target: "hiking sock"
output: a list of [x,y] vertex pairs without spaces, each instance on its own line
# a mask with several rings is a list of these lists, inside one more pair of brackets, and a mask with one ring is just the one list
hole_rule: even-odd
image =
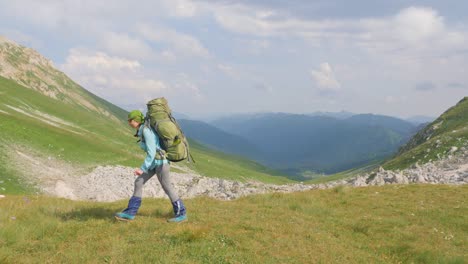
[[121,212],[132,216],[135,216],[137,213],[141,205],[141,197],[133,196],[132,196],[129,201],[128,203],[128,207],[124,210]]
[[173,202],[172,203],[173,208],[175,217],[184,216],[186,215],[186,209],[181,199],[179,199]]

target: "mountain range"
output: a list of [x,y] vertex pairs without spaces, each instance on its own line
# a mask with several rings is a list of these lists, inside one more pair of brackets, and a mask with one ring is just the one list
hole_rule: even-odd
[[228,116],[214,121],[209,124],[196,121],[180,120],[181,125],[188,136],[221,151],[245,156],[296,178],[304,173],[334,173],[379,161],[393,154],[417,131],[415,125],[400,119],[386,116],[368,114],[334,117],[326,115],[304,115],[281,113],[261,113],[263,114],[239,115]]

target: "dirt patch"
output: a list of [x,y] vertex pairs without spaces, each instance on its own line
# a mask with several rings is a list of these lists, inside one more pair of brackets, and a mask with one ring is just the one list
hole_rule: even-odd
[[22,146],[10,146],[7,155],[9,159],[9,163],[15,171],[21,173],[20,177],[28,184],[35,186],[39,189],[39,191],[49,195],[62,197],[71,199],[76,198],[73,193],[73,188],[68,186],[72,186],[73,182],[72,179],[77,175],[85,173],[86,168],[78,168],[61,160],[48,156],[44,156]]

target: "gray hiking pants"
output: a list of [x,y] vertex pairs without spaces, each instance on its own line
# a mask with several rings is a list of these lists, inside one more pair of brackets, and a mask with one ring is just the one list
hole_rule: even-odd
[[144,173],[136,178],[134,186],[134,191],[133,196],[142,197],[143,185],[151,178],[156,174],[159,181],[163,189],[173,203],[179,199],[179,197],[175,191],[170,180],[170,164],[164,164],[160,166],[157,166],[154,170],[150,170],[146,173]]

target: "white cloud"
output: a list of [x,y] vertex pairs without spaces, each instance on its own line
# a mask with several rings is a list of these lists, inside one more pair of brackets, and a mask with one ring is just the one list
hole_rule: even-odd
[[416,43],[438,35],[445,30],[444,21],[443,17],[439,16],[435,10],[428,8],[409,7],[409,8],[403,10],[396,15],[393,20],[395,30],[398,35],[403,41],[408,42]]
[[180,73],[176,76],[174,86],[177,90],[185,95],[191,95],[198,102],[202,101],[204,98],[198,86],[192,81],[190,79],[188,75],[183,73]]
[[[357,47],[367,53],[372,59],[381,61],[382,66],[377,66],[381,68],[386,67],[386,71],[378,74],[392,74],[396,78],[407,83],[407,88],[415,83],[423,83],[429,75],[432,81],[438,83],[466,80],[466,74],[461,71],[467,68],[465,50],[468,43],[468,33],[462,29],[446,23],[444,18],[434,9],[422,7],[410,7],[402,10],[393,16],[385,18],[368,20],[362,20],[362,30],[354,42]],[[420,88],[412,91],[421,91],[421,86]]]
[[265,39],[254,39],[252,40],[245,40],[241,41],[241,44],[244,50],[252,54],[259,55],[261,54],[270,48],[271,48],[272,44],[271,42]]
[[232,66],[225,64],[218,64],[217,67],[220,71],[229,76],[233,78],[238,79],[240,75]]
[[213,14],[217,22],[223,27],[228,30],[236,33],[247,34],[257,36],[286,36],[290,35],[303,36],[321,36],[334,35],[338,32],[330,32],[327,30],[333,30],[341,28],[347,28],[352,27],[356,22],[339,20],[323,20],[319,21],[299,19],[292,17],[282,16],[270,10],[265,10],[254,8],[250,6],[240,5],[219,5],[213,7]]
[[145,25],[141,24],[143,25],[138,26],[138,32],[141,36],[150,41],[157,43],[163,43],[168,45],[168,49],[172,50],[176,55],[205,57],[209,57],[210,55],[209,51],[207,50],[199,40],[187,34],[181,33],[171,29],[161,27]]
[[384,101],[388,104],[399,104],[403,103],[407,101],[407,98],[404,96],[387,95],[386,97],[385,95]]
[[199,9],[198,4],[190,0],[170,0],[148,1],[139,1],[138,4],[130,0],[123,0],[115,1],[105,0],[101,1],[87,0],[75,1],[65,0],[32,1],[30,0],[17,0],[13,1],[1,1],[2,9],[0,9],[0,15],[5,11],[4,15],[31,22],[42,27],[52,28],[56,28],[64,26],[77,26],[81,23],[90,26],[87,30],[93,30],[92,25],[99,21],[109,25],[103,21],[140,21],[156,17],[170,17],[185,18],[195,16],[199,14]]
[[[311,92],[304,89],[312,84],[321,94],[340,92],[337,105],[347,100],[350,106],[359,104],[362,110],[367,102],[376,101],[375,110],[385,103],[385,95],[389,95],[386,102],[397,102],[402,94],[415,97],[422,94],[417,92],[431,87],[416,86],[430,79],[438,87],[425,94],[433,105],[447,103],[450,96],[466,95],[467,67],[468,28],[463,20],[457,21],[449,9],[443,14],[430,7],[407,7],[385,17],[341,18],[319,5],[315,6],[323,18],[330,14],[336,18],[320,19],[307,15],[312,12],[294,12],[295,9],[273,9],[277,4],[242,1],[204,1],[176,0],[140,1],[136,4],[129,0],[80,1],[60,0],[36,1],[17,0],[2,2],[0,10],[0,22],[4,22],[2,29],[21,30],[42,42],[41,52],[59,62],[63,60],[63,51],[73,47],[85,47],[90,50],[71,50],[61,68],[86,87],[113,102],[127,101],[134,94],[154,97],[153,93],[168,93],[178,100],[190,100],[203,97],[202,93],[216,101],[215,97],[232,91],[234,86],[271,92],[273,86],[290,86],[292,99],[299,109],[306,109],[311,105],[302,98]],[[274,101],[275,96],[265,96],[263,104],[273,110],[280,104]],[[202,111],[220,111],[231,102],[220,104],[216,110],[208,99]],[[354,17],[362,12],[352,9],[338,14]],[[14,39],[33,42],[18,31]],[[357,94],[363,97],[361,102],[347,99]],[[280,97],[288,91],[276,88],[275,93]],[[238,101],[240,95],[232,93],[232,101]],[[327,98],[323,98],[316,107],[323,107]],[[457,87],[444,94],[443,87]],[[431,105],[427,104],[428,111],[437,111]],[[166,62],[171,62],[170,67],[164,67]],[[229,82],[220,88],[220,82]],[[401,110],[393,104],[397,112]]]
[[[400,10],[394,14],[387,17],[346,19],[316,19],[298,18],[288,15],[273,12],[257,7],[235,4],[225,4],[213,7],[213,15],[220,26],[227,30],[246,38],[266,39],[271,42],[280,43],[287,38],[289,44],[297,44],[299,48],[297,54],[303,54],[307,57],[308,51],[304,50],[298,43],[303,43],[314,51],[328,54],[324,56],[340,59],[340,65],[349,65],[350,56],[358,57],[357,67],[350,68],[350,75],[356,80],[356,72],[360,72],[360,79],[369,78],[368,73],[374,73],[371,77],[375,82],[384,79],[406,83],[408,88],[412,83],[421,83],[430,75],[433,81],[438,83],[459,82],[466,80],[468,33],[466,25],[460,24],[449,24],[443,16],[435,9],[428,7],[411,6]],[[314,70],[312,75],[321,92],[329,92],[339,88],[340,84],[337,80],[327,75],[324,67],[319,70]],[[343,80],[350,80],[342,75]],[[387,85],[378,85],[382,87]]]
[[161,78],[154,78],[155,73],[145,69],[139,61],[121,57],[111,56],[106,53],[76,49],[72,49],[67,57],[65,62],[60,68],[72,78],[84,87],[99,96],[119,105],[134,108],[136,102],[144,103],[153,98],[161,96],[166,96],[170,98],[177,98],[177,101],[184,100],[188,102],[194,101],[197,102],[203,101],[204,97],[198,86],[187,74],[181,73],[176,74],[165,80]]
[[467,32],[448,29],[444,21],[443,17],[439,15],[437,11],[430,8],[420,7],[410,7],[402,10],[393,17],[382,19],[368,19],[360,21],[362,25],[360,34],[357,42],[370,51],[412,54],[412,55],[433,52],[431,53],[452,50],[458,48],[464,47],[468,36]]
[[134,72],[139,69],[141,65],[138,61],[117,57],[112,57],[102,52],[97,52],[93,53],[82,50],[76,49],[71,49],[64,65],[63,64],[63,69],[68,70],[72,69],[82,71],[104,71],[109,72],[126,71],[130,70],[130,71]]
[[393,52],[404,49],[408,53],[426,51],[432,51],[449,50],[455,48],[462,48],[466,46],[468,37],[468,32],[448,28],[443,17],[435,9],[424,7],[411,7],[403,9],[393,16],[381,18],[349,19],[330,19],[326,20],[300,19],[289,16],[280,16],[273,12],[243,5],[219,5],[213,7],[213,15],[218,23],[224,28],[235,33],[266,37],[285,36],[302,38],[314,42],[324,42],[339,45],[346,42],[348,47],[355,45],[372,52]]
[[337,80],[331,67],[328,62],[326,62],[321,64],[319,69],[317,70],[311,70],[310,74],[311,72],[312,77],[320,91],[325,93],[330,92],[335,92],[339,90],[341,86],[341,85]]
[[171,51],[167,50],[166,50],[162,52],[161,51],[161,56],[164,61],[171,62],[175,62],[177,59],[176,55]]
[[254,84],[254,89],[255,89],[259,91],[269,93],[273,93],[273,87],[268,84],[261,82]]
[[[108,4],[103,1],[61,1],[57,0],[41,1],[15,0],[16,1],[2,1],[2,8],[0,8],[0,16],[13,19],[19,23],[24,22],[28,23],[32,26],[42,30],[57,31],[63,34],[75,34],[84,33],[88,34],[93,33],[97,34],[107,23],[105,19],[110,18],[108,11],[98,16],[96,10],[109,10]],[[124,9],[119,6],[114,6],[113,11],[121,14]]]
[[127,34],[123,33],[107,32],[102,35],[100,42],[100,46],[107,51],[115,55],[122,56],[127,58],[144,59],[148,59],[155,58],[157,56],[150,46],[141,39],[131,37]]
[[[190,0],[175,0],[141,1],[136,4],[131,0],[113,1],[93,1],[89,0],[77,1],[66,1],[52,0],[45,2],[18,0],[16,1],[4,1],[0,10],[0,16],[13,19],[18,22],[28,24],[32,27],[51,32],[69,39],[80,37],[86,38],[95,49],[103,50],[113,55],[141,60],[153,60],[173,62],[177,59],[194,56],[203,57],[210,57],[209,53],[199,40],[192,36],[156,25],[165,19],[179,19],[192,18],[204,10],[201,5]],[[166,47],[159,50],[153,49],[146,40],[164,44]],[[139,27],[143,21],[152,25]],[[92,43],[95,39],[97,43]]]
[[192,17],[196,15],[197,15],[198,8],[196,4],[189,0],[167,0],[163,1],[172,16],[181,17]]
[[129,100],[140,100],[150,95],[156,95],[169,90],[169,86],[161,80],[146,77],[143,71],[142,65],[137,61],[119,57],[110,56],[102,52],[93,52],[82,50],[72,49],[61,68],[64,72],[68,74],[76,81],[82,85],[87,89],[97,94],[118,104],[124,104]]

